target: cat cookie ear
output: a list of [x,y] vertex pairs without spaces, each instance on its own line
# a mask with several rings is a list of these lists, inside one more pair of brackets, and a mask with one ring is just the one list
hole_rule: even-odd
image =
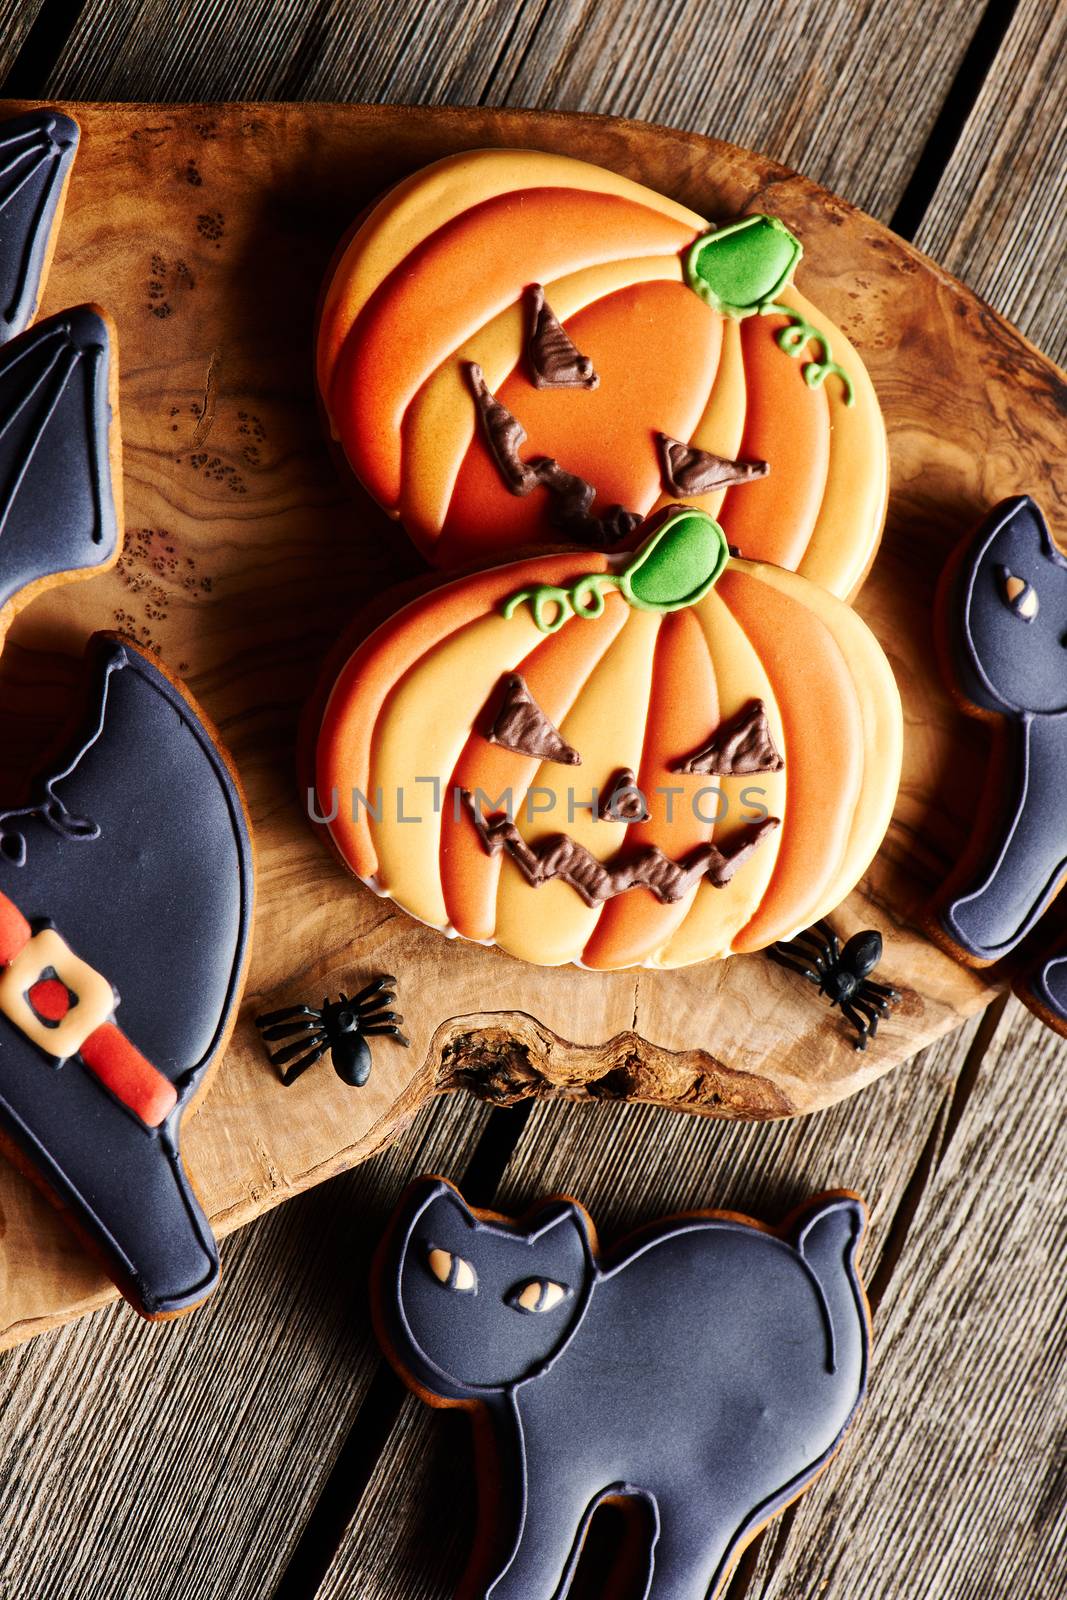
[[868,1220],[866,1208],[859,1197],[851,1194],[837,1194],[824,1197],[811,1209],[806,1210],[795,1231],[796,1248],[813,1266],[818,1259],[852,1262],[866,1229]]
[[554,1252],[560,1251],[578,1261],[591,1263],[595,1254],[596,1242],[590,1219],[582,1207],[566,1200],[551,1203],[536,1213],[522,1229],[531,1243],[549,1248]]

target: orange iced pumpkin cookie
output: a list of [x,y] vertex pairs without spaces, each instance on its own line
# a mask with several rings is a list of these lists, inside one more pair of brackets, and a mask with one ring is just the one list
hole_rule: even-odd
[[329,692],[318,733],[315,773],[317,813],[340,856],[363,880],[425,922],[544,966],[575,962],[605,971],[635,965],[673,967],[763,947],[815,921],[843,899],[867,867],[888,825],[901,770],[902,715],[893,675],[873,634],[845,604],[795,573],[731,556],[722,526],[701,509],[673,504],[652,517],[629,554],[545,554],[453,581],[407,605],[352,650]]
[[843,598],[857,590],[878,547],[887,493],[887,444],[877,398],[860,358],[842,334],[791,286],[802,246],[777,219],[752,215],[720,227],[641,185],[581,161],[532,151],[484,150],[455,155],[424,169],[386,194],[341,251],[324,294],[318,337],[318,381],[330,425],[356,475],[438,568],[497,560],[534,543],[620,545],[643,517],[664,504],[686,500],[716,517],[742,556],[797,570]]

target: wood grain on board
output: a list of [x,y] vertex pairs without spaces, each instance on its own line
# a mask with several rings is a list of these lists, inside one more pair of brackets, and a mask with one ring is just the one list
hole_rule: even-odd
[[173,0],[140,0],[132,28],[128,9],[109,0],[86,0],[45,92],[83,99],[140,99],[149,80],[156,100],[277,99],[551,106],[565,111],[606,111],[681,126],[768,152],[887,221],[905,186],[982,13],[970,0],[931,0],[858,8],[847,0],[821,0],[815,17],[809,4],[730,0],[710,9],[702,0],[629,0],[625,7],[599,0],[411,0],[401,8],[382,0],[321,0],[313,7],[277,4],[275,0],[188,0],[175,27]]
[[[39,601],[13,629],[0,673],[12,728],[9,750],[28,760],[44,696],[71,684],[74,654],[93,627],[119,627],[157,650],[185,677],[232,749],[251,803],[259,861],[259,900],[248,994],[223,1070],[185,1137],[185,1157],[220,1233],[379,1149],[430,1094],[464,1085],[501,1102],[529,1092],[596,1098],[637,1097],[726,1117],[777,1117],[810,1110],[854,1091],[979,1008],[991,994],[986,978],[958,967],[915,932],[912,920],[965,836],[970,782],[981,766],[981,736],[952,709],[933,672],[928,606],[944,553],[983,506],[1057,459],[1059,375],[1009,327],[879,225],[771,162],[700,138],[621,122],[513,112],[303,107],[145,107],[78,107],[84,140],[43,311],[91,297],[107,304],[119,325],[128,548],[114,574]],[[674,973],[543,971],[423,928],[358,885],[326,853],[308,826],[292,772],[296,722],[323,655],[351,614],[416,565],[398,530],[365,502],[353,505],[338,485],[314,416],[309,357],[315,295],[333,243],[363,204],[393,178],[446,151],[486,143],[530,144],[579,153],[642,179],[715,216],[769,204],[808,245],[801,284],[849,333],[867,357],[887,415],[895,473],[886,542],[858,606],[884,643],[903,690],[908,732],[904,778],[894,823],[877,861],[837,918],[842,933],[877,925],[888,940],[883,974],[905,997],[865,1056],[810,988],[758,956]],[[252,1022],[255,1012],[357,986],[381,970],[398,973],[410,1052],[382,1040],[370,1085],[356,1097],[324,1065],[287,1091],[273,1077]],[[109,1292],[35,1196],[0,1169],[0,1201],[6,1209],[0,1337],[9,1341],[97,1303]],[[1054,523],[1067,480],[1057,465],[1046,496]]]

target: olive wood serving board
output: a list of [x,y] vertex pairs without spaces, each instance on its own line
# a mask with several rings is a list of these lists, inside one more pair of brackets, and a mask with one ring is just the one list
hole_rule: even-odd
[[[489,110],[345,106],[73,106],[84,135],[41,313],[89,299],[105,305],[119,326],[127,540],[119,567],[94,582],[50,591],[19,617],[0,664],[4,764],[32,762],[69,692],[88,633],[116,627],[163,653],[219,726],[240,769],[255,827],[259,877],[253,960],[240,1020],[208,1097],[184,1130],[184,1159],[220,1234],[383,1148],[431,1096],[465,1087],[503,1105],[529,1095],[649,1100],[721,1117],[768,1119],[811,1111],[854,1092],[960,1022],[990,998],[989,976],[960,968],[919,933],[915,916],[962,844],[982,767],[984,734],[954,709],[936,679],[930,599],[949,546],[993,499],[1019,490],[1039,490],[1053,525],[1064,527],[1063,376],[1005,322],[915,250],[845,203],[763,157],[697,136],[608,118]],[[298,718],[326,652],[355,611],[421,571],[400,530],[339,480],[320,429],[311,382],[315,296],[335,244],[353,219],[384,187],[437,156],[480,145],[531,146],[574,154],[619,170],[717,219],[757,208],[780,215],[806,245],[798,283],[848,334],[865,357],[886,412],[892,460],[892,493],[885,543],[857,605],[885,646],[903,693],[906,763],[893,825],[872,870],[835,918],[841,934],[877,926],[887,940],[881,976],[904,997],[865,1055],[815,990],[759,955],[668,973],[541,970],[424,928],[348,876],[308,825],[294,770]],[[0,1345],[94,1308],[114,1293],[35,1190],[0,1165]],[[359,1092],[343,1085],[325,1060],[286,1091],[268,1064],[252,1019],[258,1012],[355,989],[382,972],[396,973],[410,1049],[378,1039],[370,1083]]]

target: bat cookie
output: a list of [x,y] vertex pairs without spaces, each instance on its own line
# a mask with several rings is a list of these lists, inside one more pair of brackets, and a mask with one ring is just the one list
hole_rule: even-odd
[[741,555],[800,571],[843,598],[856,592],[875,555],[884,518],[888,479],[885,431],[876,396],[859,356],[842,333],[791,285],[802,247],[780,220],[753,214],[718,227],[673,201],[615,173],[568,157],[527,150],[489,149],[456,154],[414,174],[382,197],[338,252],[323,295],[318,336],[318,386],[329,425],[355,475],[439,569],[499,560],[535,543],[572,543],[598,550],[627,539],[636,523],[664,504],[685,499],[717,517]]
[[114,635],[95,635],[88,648],[86,710],[65,752],[34,780],[19,804],[0,809],[0,1139],[9,1155],[54,1198],[129,1300],[148,1317],[185,1311],[208,1295],[219,1276],[216,1244],[180,1162],[180,1120],[220,1055],[233,1023],[249,949],[254,884],[249,826],[238,784],[213,731],[186,691],[150,656]]
[[68,309],[30,328],[51,258],[79,136],[75,121],[46,109],[0,123],[0,643],[15,615],[39,593],[57,583],[95,576],[116,563],[122,546],[121,467],[116,335],[108,314],[92,304]]
[[0,124],[0,344],[25,330],[35,315],[63,213],[67,186],[79,139],[79,127],[73,119],[49,108],[8,119]]
[[371,1297],[380,1343],[402,1377],[427,1403],[470,1410],[482,1493],[478,1542],[462,1593],[473,1600],[564,1600],[596,1506],[617,1498],[644,1509],[650,1534],[636,1574],[644,1600],[713,1600],[755,1532],[806,1489],[837,1448],[865,1392],[870,1345],[868,1308],[856,1265],[867,1219],[861,1200],[843,1192],[814,1199],[775,1231],[728,1213],[691,1213],[660,1221],[601,1256],[591,1220],[573,1200],[554,1200],[519,1221],[473,1209],[442,1179],[423,1178],[403,1198],[376,1257]]
[[888,826],[900,774],[903,714],[891,670],[874,636],[848,606],[795,573],[730,557],[722,528],[702,509],[669,506],[644,526],[636,553],[545,555],[455,580],[408,604],[361,642],[341,647],[331,687],[307,718],[316,748],[310,808],[342,859],[363,880],[424,922],[544,966],[572,962],[604,970],[640,965],[672,967],[770,945],[837,907],[866,869]]
[[[933,918],[934,935],[962,960],[981,967],[1010,954],[1033,930],[1056,895],[1067,872],[1067,829],[1063,803],[1067,784],[1067,561],[1055,546],[1038,505],[1026,495],[1002,501],[951,558],[940,584],[938,602],[941,655],[949,686],[966,711],[995,725],[985,796],[970,843],[939,896]],[[1040,961],[1032,982],[1020,985],[1021,996],[1067,1028],[1061,970],[1044,970]]]

